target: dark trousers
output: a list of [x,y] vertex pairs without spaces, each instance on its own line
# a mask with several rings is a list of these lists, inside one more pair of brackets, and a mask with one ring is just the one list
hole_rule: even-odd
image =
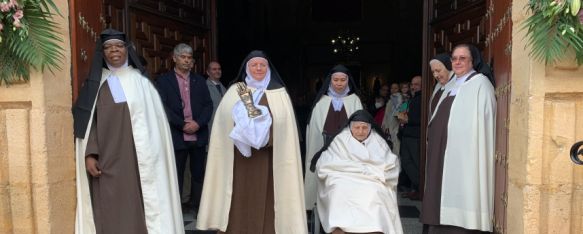
[[413,138],[404,136],[401,141],[400,152],[401,165],[403,169],[409,178],[412,184],[412,188],[418,191],[419,189],[419,165],[420,157],[419,142],[419,138]]
[[175,150],[177,173],[180,194],[182,194],[183,189],[184,177],[184,172],[186,167],[186,163],[189,156],[190,156],[191,187],[191,193],[190,200],[195,208],[199,207],[202,190],[202,186],[204,181],[204,176],[206,164],[206,155],[205,146],[199,146],[194,142],[185,142],[187,147],[186,149],[182,150]]

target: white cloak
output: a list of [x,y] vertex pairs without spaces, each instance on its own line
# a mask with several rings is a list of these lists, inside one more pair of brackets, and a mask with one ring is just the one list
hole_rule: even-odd
[[492,231],[492,222],[494,202],[494,158],[496,101],[493,87],[488,78],[481,74],[476,75],[461,85],[452,105],[448,125],[448,132],[447,145],[444,158],[440,218],[440,223],[444,225],[450,225],[485,231]]
[[[125,95],[131,118],[133,136],[136,149],[138,167],[140,178],[147,230],[149,234],[184,233],[184,226],[179,195],[173,145],[168,121],[159,95],[156,89],[148,79],[142,76],[138,70],[131,67],[118,69],[115,74],[119,79]],[[93,216],[87,173],[85,165],[85,151],[95,109],[95,102],[94,102],[91,115],[84,139],[76,138],[76,179],[77,191],[76,234],[92,234],[96,232]],[[101,86],[110,74],[110,70],[102,69]]]
[[373,131],[365,141],[360,142],[353,137],[349,128],[345,128],[333,141],[327,150],[323,152],[317,164],[318,186],[318,198],[317,207],[321,221],[325,231],[330,233],[336,228],[340,228],[346,232],[379,232],[395,234],[403,233],[397,204],[396,189],[400,167],[398,158],[391,150],[385,140],[377,133]]
[[[307,234],[307,222],[304,204],[301,157],[296,121],[291,101],[284,87],[272,90],[264,90],[271,111],[273,122],[272,142],[273,146],[273,170],[275,225],[275,231],[279,234]],[[229,221],[229,215],[232,197],[234,156],[234,142],[228,137],[235,124],[232,119],[232,110],[236,102],[240,99],[236,90],[236,86],[230,86],[219,105],[214,118],[213,129],[210,140],[204,185],[197,221],[197,228],[201,230],[215,230],[226,231]],[[256,89],[249,87],[252,91]]]
[[[314,209],[317,195],[317,182],[316,175],[312,172],[309,169],[313,156],[323,147],[324,142],[322,133],[332,99],[331,96],[323,95],[317,103],[312,111],[311,117],[306,129],[306,153],[305,166],[306,170],[305,179],[305,205],[307,209]],[[348,118],[355,111],[363,109],[362,103],[356,94],[352,94],[342,98],[344,106]]]

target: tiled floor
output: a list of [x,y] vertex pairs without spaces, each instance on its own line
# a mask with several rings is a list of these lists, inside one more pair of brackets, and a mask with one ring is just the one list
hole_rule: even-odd
[[421,201],[412,201],[406,198],[402,198],[398,195],[398,201],[401,218],[403,229],[403,233],[408,234],[421,234],[423,226],[419,221],[419,216],[421,208]]
[[[421,201],[412,201],[408,199],[399,197],[398,201],[399,205],[399,209],[404,233],[407,234],[422,234],[422,225],[419,221],[419,216],[421,205]],[[192,211],[183,213],[185,226],[186,234],[206,234],[217,233],[212,231],[196,231],[195,224],[195,218]]]

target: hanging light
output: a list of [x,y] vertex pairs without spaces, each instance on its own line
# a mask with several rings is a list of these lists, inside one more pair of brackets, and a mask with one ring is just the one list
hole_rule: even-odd
[[342,32],[337,35],[332,37],[331,41],[332,51],[335,54],[348,58],[354,55],[359,51],[359,47],[360,37],[349,32]]

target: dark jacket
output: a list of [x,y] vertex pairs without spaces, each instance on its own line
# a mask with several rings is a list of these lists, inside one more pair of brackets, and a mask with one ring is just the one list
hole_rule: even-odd
[[421,111],[421,91],[418,91],[415,96],[410,99],[409,104],[408,117],[408,121],[402,129],[400,129],[403,137],[420,138],[420,133]]
[[[183,111],[182,100],[180,93],[179,87],[175,72],[173,70],[162,75],[156,80],[156,84],[166,111],[167,117],[170,123],[170,127],[174,146],[174,150],[181,150],[186,149],[182,130],[185,124]],[[212,115],[213,105],[209,92],[206,85],[206,81],[201,75],[190,72],[190,98],[193,120],[199,124],[200,128],[196,133],[198,146],[205,146],[208,142],[209,135],[208,124]]]

